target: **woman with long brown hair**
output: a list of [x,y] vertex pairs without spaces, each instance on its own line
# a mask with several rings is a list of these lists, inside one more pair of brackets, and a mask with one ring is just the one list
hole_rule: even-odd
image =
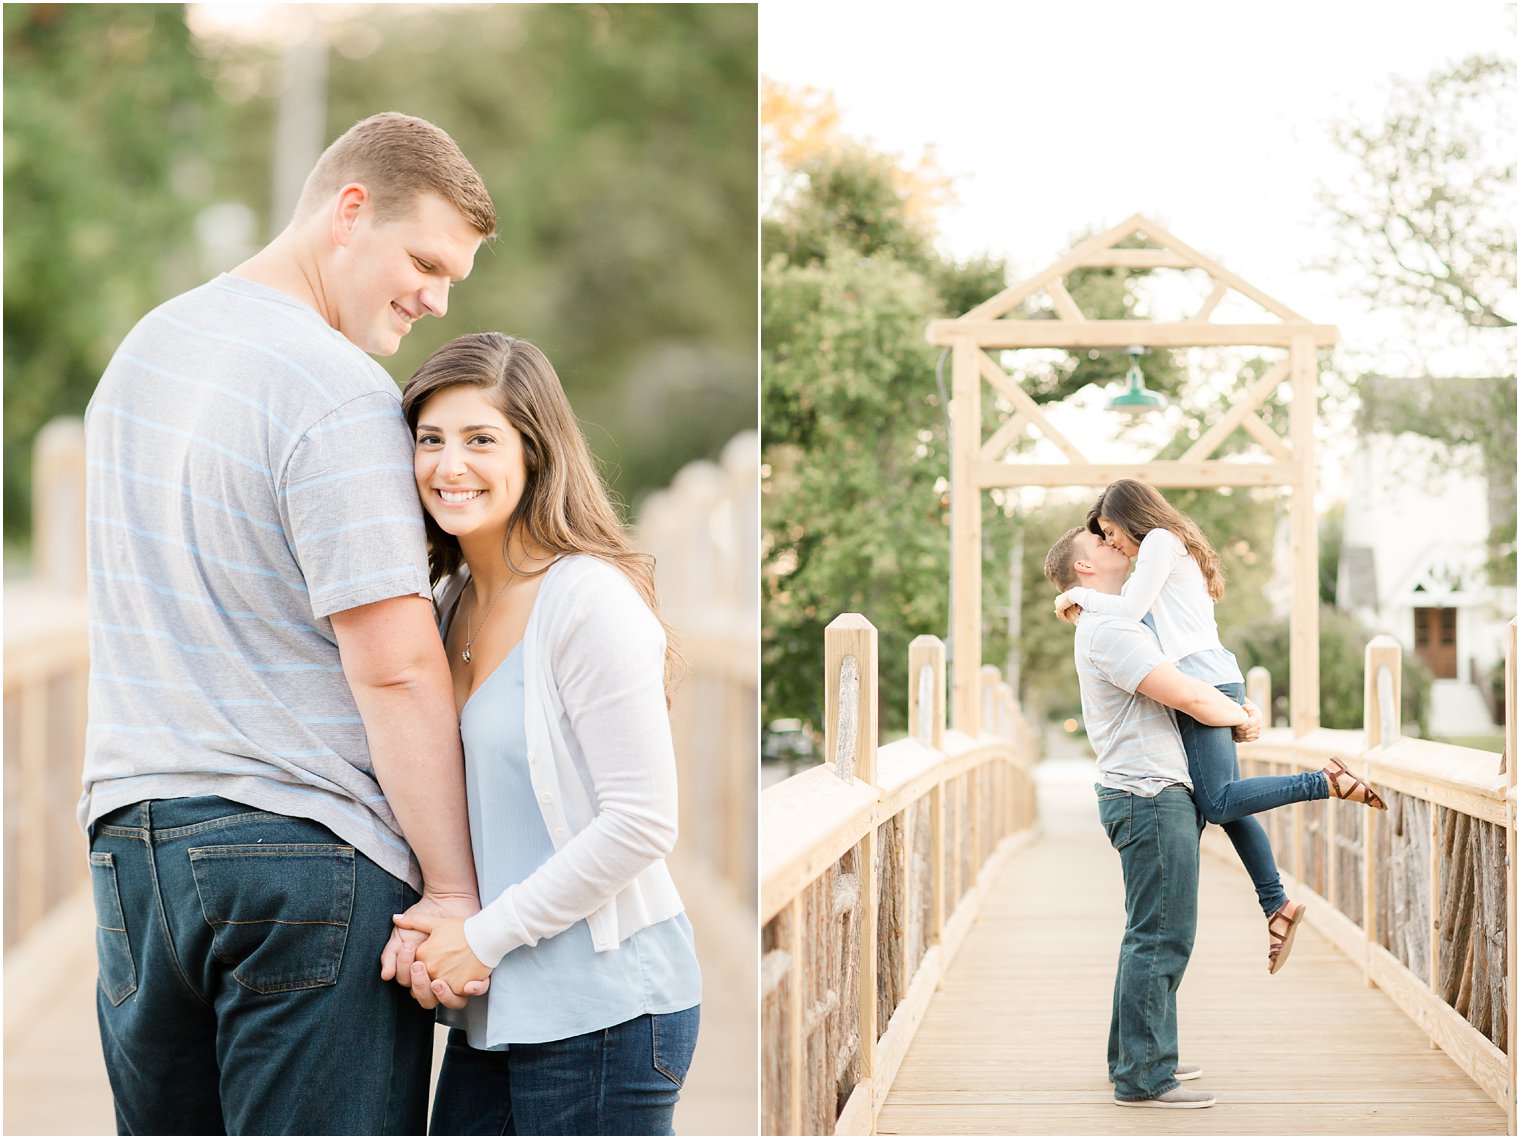
[[[1224,582],[1218,555],[1196,524],[1145,482],[1125,478],[1108,485],[1088,513],[1086,528],[1135,563],[1120,596],[1078,586],[1056,597],[1056,612],[1062,615],[1069,605],[1147,622],[1154,629],[1163,651],[1182,673],[1216,687],[1238,703],[1245,702],[1244,680],[1235,657],[1220,642],[1212,606],[1223,596]],[[1269,929],[1269,972],[1276,973],[1285,963],[1306,907],[1287,898],[1266,832],[1253,814],[1287,804],[1336,796],[1386,810],[1377,792],[1332,757],[1320,771],[1242,779],[1231,729],[1208,726],[1179,711],[1174,719],[1186,753],[1195,803],[1205,819],[1224,828],[1253,882]]]
[[538,348],[521,338],[486,333],[457,338],[430,355],[403,392],[403,411],[415,437],[414,470],[430,544],[430,565],[461,723],[472,843],[484,908],[466,920],[397,919],[397,925],[430,934],[415,952],[440,996],[492,974],[490,991],[444,1019],[452,1026],[429,1129],[436,1134],[671,1134],[671,1115],[695,1045],[701,985],[690,926],[664,860],[677,836],[676,780],[666,696],[673,657],[656,607],[651,558],[632,550],[552,365]]

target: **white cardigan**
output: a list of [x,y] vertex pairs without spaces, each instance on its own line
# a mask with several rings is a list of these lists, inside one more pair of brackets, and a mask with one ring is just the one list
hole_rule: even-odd
[[[664,630],[621,570],[593,556],[563,556],[546,571],[523,637],[524,724],[531,783],[555,853],[523,881],[511,886],[464,923],[466,939],[481,962],[494,967],[507,952],[554,935],[585,918],[597,952],[615,951],[630,934],[683,912],[683,905],[664,860],[676,841],[678,826],[676,768],[663,684],[665,645]],[[469,578],[463,569],[441,585],[440,612],[450,613]]]
[[1083,586],[1066,591],[1070,601],[1094,612],[1140,620],[1150,611],[1164,655],[1173,663],[1200,651],[1222,648],[1214,616],[1214,606],[1200,568],[1181,541],[1168,529],[1156,528],[1148,532],[1140,544],[1132,573],[1124,583],[1121,595],[1108,594]]

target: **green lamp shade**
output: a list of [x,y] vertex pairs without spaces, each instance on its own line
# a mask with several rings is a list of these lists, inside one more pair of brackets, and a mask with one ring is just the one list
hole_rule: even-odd
[[1137,359],[1132,358],[1127,377],[1128,386],[1126,391],[1110,399],[1107,404],[1107,409],[1131,415],[1141,414],[1154,410],[1164,409],[1167,405],[1166,396],[1147,390]]

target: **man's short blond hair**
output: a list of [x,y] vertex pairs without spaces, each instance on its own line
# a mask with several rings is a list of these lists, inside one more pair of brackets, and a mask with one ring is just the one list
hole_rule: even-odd
[[422,195],[432,193],[446,201],[485,239],[494,236],[497,224],[494,207],[481,177],[447,133],[427,120],[387,111],[364,119],[350,128],[327,148],[307,179],[295,211],[295,220],[304,220],[342,187],[351,183],[363,184],[371,195],[377,223],[409,215]]
[[1078,584],[1078,577],[1073,564],[1078,560],[1077,539],[1086,532],[1084,527],[1076,527],[1063,534],[1048,552],[1044,565],[1045,576],[1059,590],[1064,591],[1072,588]]

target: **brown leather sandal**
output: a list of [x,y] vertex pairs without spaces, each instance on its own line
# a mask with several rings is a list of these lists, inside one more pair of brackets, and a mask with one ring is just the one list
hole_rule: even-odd
[[1298,926],[1308,911],[1306,906],[1289,900],[1268,918],[1269,942],[1269,974],[1275,974],[1283,967],[1291,950]]
[[[1345,800],[1364,803],[1374,809],[1387,811],[1386,804],[1370,785],[1351,772],[1335,757],[1331,757],[1324,769],[1331,793],[1334,797]],[[1350,779],[1352,784],[1343,790],[1338,780],[1343,775]]]

